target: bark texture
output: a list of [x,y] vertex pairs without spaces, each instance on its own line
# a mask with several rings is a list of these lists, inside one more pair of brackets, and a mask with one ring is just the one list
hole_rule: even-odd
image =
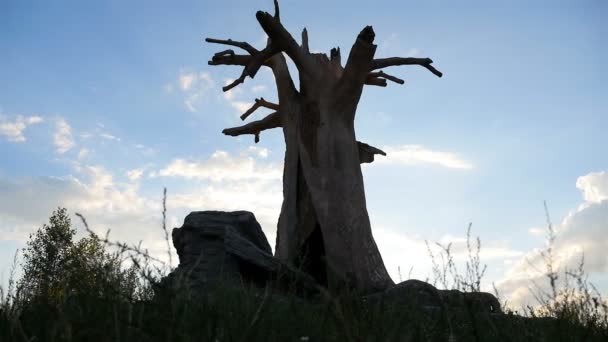
[[[376,154],[386,155],[382,150],[357,141],[354,126],[356,110],[365,85],[386,86],[388,80],[400,84],[405,81],[377,69],[399,65],[421,65],[439,77],[441,73],[434,68],[428,58],[394,58],[374,59],[376,47],[373,43],[375,34],[371,26],[365,27],[355,40],[345,66],[341,64],[340,48],[331,49],[330,55],[310,52],[307,29],[302,32],[302,45],[298,44],[281,23],[278,4],[275,0],[275,15],[260,11],[255,16],[269,38],[265,49],[259,50],[244,42],[206,38],[207,42],[233,46],[245,50],[248,54],[239,55],[230,49],[213,55],[210,65],[239,65],[244,67],[240,77],[225,87],[224,92],[244,82],[247,76],[253,78],[261,67],[270,67],[276,80],[278,103],[269,102],[263,99],[256,99],[255,104],[240,118],[245,119],[259,108],[268,108],[275,111],[264,118],[239,127],[225,129],[222,133],[233,136],[252,134],[258,143],[262,130],[281,127],[283,131],[286,148],[283,181],[283,202],[279,219],[275,253],[276,257],[309,273],[321,284],[336,290],[348,288],[364,292],[382,290],[394,284],[387,272],[373,237],[366,207],[364,185],[360,164],[373,161]],[[298,69],[300,85],[297,90],[288,71],[285,55],[293,61]]]

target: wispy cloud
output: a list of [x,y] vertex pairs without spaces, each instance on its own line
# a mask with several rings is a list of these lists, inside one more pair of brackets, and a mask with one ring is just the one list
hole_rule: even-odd
[[62,154],[70,150],[74,145],[74,141],[72,135],[72,131],[71,127],[64,118],[60,118],[56,121],[54,137],[53,141],[55,146],[58,153]]
[[258,179],[275,180],[280,180],[282,176],[282,165],[276,164],[260,163],[257,158],[265,158],[268,154],[268,150],[248,149],[240,155],[233,155],[224,151],[216,151],[207,160],[194,160],[176,159],[164,168],[159,171],[158,175],[166,177],[179,177],[189,179],[209,180],[214,182]]
[[101,136],[99,137],[106,139],[106,140],[121,141],[121,139],[113,135],[106,133],[102,133],[98,135]]
[[234,101],[230,102],[230,105],[237,110],[239,114],[241,114],[247,111],[252,105],[251,103],[240,101]]
[[251,88],[252,92],[257,93],[263,92],[267,90],[267,87],[264,85],[256,85]]
[[387,57],[390,55],[405,57],[420,57],[420,49],[413,47],[408,48],[404,47],[403,42],[407,41],[402,38],[398,33],[392,33],[385,38],[385,39],[381,41],[378,47],[378,56]]
[[[242,88],[240,87],[236,87],[224,92],[223,91],[223,96],[226,100],[230,101],[235,99],[234,98],[242,93]],[[224,85],[229,85],[235,80],[231,79],[227,79],[225,80],[224,81]]]
[[139,180],[142,176],[144,172],[145,171],[141,168],[136,169],[128,170],[126,174],[130,181],[135,181]]
[[[196,112],[205,97],[206,93],[215,85],[215,82],[207,72],[202,72],[181,70],[176,81],[178,89],[184,97],[184,104],[190,112]],[[165,91],[169,93],[173,92],[174,88],[172,83],[165,85]]]
[[9,120],[4,116],[0,114],[0,136],[4,136],[8,141],[13,142],[24,142],[27,140],[23,132],[28,128],[26,127],[43,122],[45,120],[39,116],[35,116],[25,117],[21,115],[16,116],[15,120]]
[[383,148],[387,155],[385,158],[378,158],[378,162],[383,164],[406,165],[429,165],[442,167],[446,168],[468,170],[474,167],[472,163],[464,159],[456,153],[432,150],[420,145],[403,145],[399,146],[387,146]]
[[83,159],[89,156],[90,154],[90,150],[86,148],[81,148],[78,153],[78,159]]

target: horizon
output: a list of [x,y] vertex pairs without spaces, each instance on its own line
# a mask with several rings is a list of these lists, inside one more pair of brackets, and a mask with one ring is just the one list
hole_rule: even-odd
[[[601,21],[608,11],[606,2],[541,2],[531,5],[524,1],[489,4],[476,2],[415,4],[384,1],[354,5],[347,2],[281,1],[281,20],[296,39],[306,26],[312,51],[326,52],[339,45],[345,57],[361,28],[372,24],[376,33],[377,57],[430,57],[445,76],[437,78],[419,66],[390,67],[391,74],[405,79],[405,84],[364,88],[355,121],[358,140],[383,149],[388,155],[362,167],[372,232],[393,281],[409,273],[420,280],[433,275],[425,241],[452,243],[459,266],[466,257],[466,228],[472,222],[472,235],[481,237],[481,262],[489,266],[482,288],[489,291],[493,282],[509,301],[522,305],[532,300],[526,286],[543,277],[528,264],[538,262],[546,234],[545,200],[557,234],[556,247],[559,266],[575,267],[584,252],[586,272],[604,296],[608,294],[608,225],[607,88],[602,79],[607,48],[602,42],[607,30]],[[110,1],[94,4],[66,1],[63,5],[9,0],[0,4],[0,41],[5,50],[0,69],[0,152],[4,157],[0,169],[0,284],[5,284],[13,255],[59,206],[67,207],[81,236],[85,232],[73,213],[82,213],[97,233],[111,229],[111,239],[143,244],[162,259],[167,253],[161,225],[162,191],[167,187],[168,227],[179,227],[187,212],[201,210],[247,210],[255,213],[273,249],[281,203],[284,144],[281,130],[265,131],[256,145],[251,137],[224,137],[222,129],[243,124],[238,117],[253,104],[254,98],[276,99],[271,74],[265,71],[225,94],[220,88],[240,75],[240,67],[209,67],[206,62],[223,47],[203,42],[206,37],[244,41],[261,48],[266,38],[254,17],[257,10],[272,11],[272,0],[237,1],[211,5],[195,1],[179,3]]]

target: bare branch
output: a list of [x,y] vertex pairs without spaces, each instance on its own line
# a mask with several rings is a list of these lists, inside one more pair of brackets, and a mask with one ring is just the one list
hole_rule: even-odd
[[257,53],[252,55],[252,57],[250,61],[244,69],[242,75],[242,77],[248,76],[253,79],[257,73],[262,66],[271,58],[280,51],[274,44],[270,44],[261,51]]
[[332,48],[330,52],[330,58],[331,62],[341,66],[341,55],[340,48],[338,47],[334,48]]
[[[281,54],[277,54],[264,62],[264,65],[272,69],[275,79],[279,96],[279,98],[287,99],[290,96],[296,92],[295,87],[291,78],[284,56]],[[250,64],[253,57],[249,55],[237,55],[225,54],[219,55],[217,54],[213,56],[212,60],[207,63],[210,65],[225,65],[246,66]]]
[[281,53],[278,53],[266,62],[270,65],[274,76],[278,94],[279,103],[286,103],[292,101],[293,97],[297,94],[297,91],[294,84],[288,68],[285,56]]
[[369,85],[383,87],[387,87],[388,84],[387,83],[386,79],[375,77],[368,77],[365,82],[365,85]]
[[311,52],[310,51],[309,48],[308,33],[306,28],[304,28],[302,32],[302,42],[301,46],[303,51],[307,53]]
[[359,34],[351,49],[342,75],[340,81],[340,95],[354,100],[360,98],[363,87],[367,80],[369,72],[371,68],[377,45],[373,44],[375,36],[374,29],[370,26],[366,26]]
[[358,141],[357,142],[357,143],[359,151],[359,155],[360,163],[370,163],[374,161],[374,157],[377,153],[381,155],[386,156],[385,152],[377,148],[362,142]]
[[[367,82],[371,79],[377,79],[377,78],[389,80],[396,83],[400,84],[404,84],[405,82],[404,80],[394,76],[387,74],[382,71],[378,71],[380,72],[370,72],[367,77],[366,84],[370,84]],[[386,85],[386,82],[383,83]]]
[[391,58],[375,59],[372,64],[371,70],[379,69],[391,66],[410,65],[419,65],[424,67],[434,74],[438,77],[442,77],[442,73],[436,69],[431,65],[434,62],[429,58],[402,57],[393,57]]
[[218,65],[222,64],[229,65],[243,65],[245,66],[239,78],[230,84],[222,88],[224,92],[225,92],[243,83],[246,77],[248,76],[252,78],[256,75],[262,65],[270,66],[268,60],[274,56],[278,51],[275,46],[269,45],[264,50],[256,52],[252,56],[232,55],[230,53],[216,54],[208,64],[211,65]]
[[234,50],[230,49],[228,49],[214,54],[214,57],[231,56],[235,56],[235,54]]
[[348,59],[344,68],[344,81],[348,83],[352,86],[358,87],[363,85],[369,72],[373,59],[376,47],[373,43],[375,36],[374,29],[370,26],[366,26],[359,34],[350,52]]
[[274,4],[275,12],[274,16],[277,21],[280,21],[280,12],[278,0],[274,0]]
[[239,55],[223,54],[221,55],[216,53],[208,63],[208,65],[234,65],[245,66],[251,61],[252,57],[249,55]]
[[300,47],[292,36],[278,20],[266,12],[258,11],[256,17],[260,25],[272,41],[272,45],[275,49],[273,54],[283,50],[294,62],[300,71],[305,70],[313,70],[313,63],[308,54]]
[[245,125],[231,128],[224,129],[222,132],[223,134],[231,136],[237,136],[247,134],[251,134],[255,136],[255,143],[259,142],[259,135],[262,131],[275,128],[282,127],[280,116],[279,112],[275,112],[270,114],[263,119],[251,122]]
[[235,55],[233,50],[226,50],[215,54],[208,63],[210,65],[218,65],[222,64],[227,65],[243,65],[245,67],[239,78],[230,84],[222,88],[224,92],[225,92],[243,83],[246,77],[249,76],[253,78],[261,66],[265,64],[266,60],[271,57],[275,52],[269,51],[268,47],[261,51],[257,50],[247,42],[242,42],[234,41],[230,39],[226,40],[222,40],[210,38],[206,38],[205,42],[228,45],[238,47],[250,53],[250,56]]
[[255,101],[254,105],[243,114],[240,116],[241,120],[244,120],[255,111],[259,108],[262,107],[268,108],[274,110],[279,110],[279,105],[271,102],[266,101],[263,97],[259,99],[255,99]]
[[246,76],[245,71],[244,71],[239,78],[238,78],[228,85],[227,85],[223,87],[222,88],[223,91],[226,92],[239,85],[243,83]]
[[244,50],[253,55],[254,54],[258,52],[259,51],[249,44],[250,43],[244,42],[234,41],[230,39],[226,40],[215,39],[211,38],[206,38],[205,41],[209,43],[213,43],[226,45],[238,47]]

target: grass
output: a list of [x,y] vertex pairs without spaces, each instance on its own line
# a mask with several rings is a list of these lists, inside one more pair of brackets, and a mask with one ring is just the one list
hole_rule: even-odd
[[[119,259],[123,269],[128,263],[137,273],[137,282],[128,286],[119,278],[105,288],[95,292],[80,292],[67,288],[64,296],[25,294],[22,288],[23,279],[13,279],[19,266],[15,256],[7,291],[0,290],[0,341],[502,341],[608,341],[608,324],[606,303],[585,276],[583,259],[577,269],[562,270],[565,281],[558,282],[558,272],[552,257],[555,233],[548,219],[548,244],[543,253],[546,279],[550,287],[534,286],[538,305],[524,310],[522,316],[510,308],[505,315],[494,315],[461,308],[423,309],[406,298],[398,303],[366,299],[349,294],[338,296],[324,295],[313,301],[305,300],[290,292],[280,294],[270,290],[244,284],[222,284],[204,293],[155,294],[153,290],[163,276],[171,269],[151,256],[138,245],[133,246],[98,237],[104,248],[115,250],[113,256]],[[456,289],[464,292],[479,291],[486,268],[480,261],[481,241],[477,238],[472,242],[470,225],[467,231],[468,260],[462,275],[456,267],[450,245],[439,245],[440,252],[434,254],[429,250],[433,266],[433,278],[430,282],[446,289]],[[165,239],[169,242],[168,233],[164,224]]]

